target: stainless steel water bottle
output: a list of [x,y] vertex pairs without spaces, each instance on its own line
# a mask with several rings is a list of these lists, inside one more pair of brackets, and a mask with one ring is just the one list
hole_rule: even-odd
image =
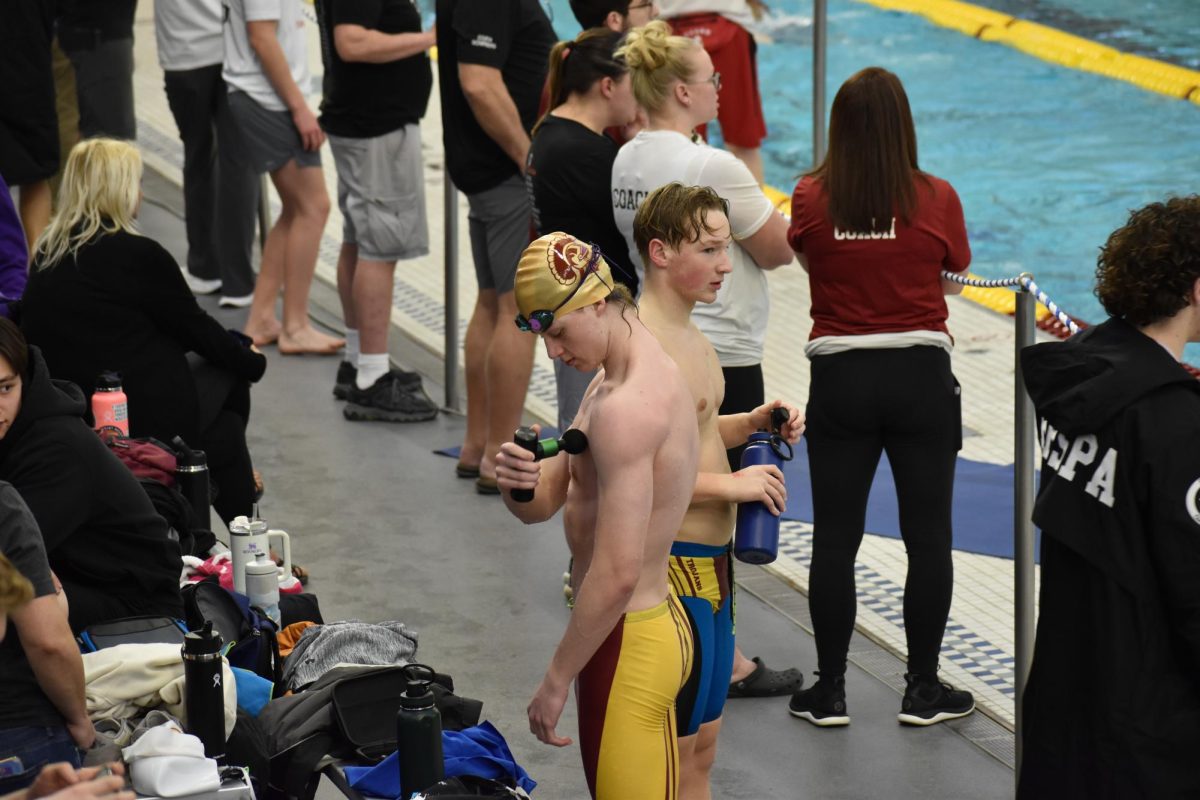
[[400,699],[400,707],[397,717],[397,739],[401,797],[408,798],[415,792],[420,792],[444,779],[444,764],[441,719],[428,680],[410,680],[404,693]]
[[184,667],[186,732],[196,736],[203,742],[206,756],[221,761],[225,755],[225,728],[224,695],[221,648],[223,644],[220,635],[213,630],[211,621],[206,621],[202,630],[190,632],[185,636],[182,651]]

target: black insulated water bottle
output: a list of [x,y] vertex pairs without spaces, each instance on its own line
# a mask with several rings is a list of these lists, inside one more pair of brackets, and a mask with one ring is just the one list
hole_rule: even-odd
[[186,732],[198,737],[204,745],[205,755],[221,762],[225,755],[225,728],[224,695],[221,648],[223,644],[220,635],[213,631],[211,621],[206,621],[202,630],[190,632],[185,636],[182,652],[185,681],[185,702]]
[[400,707],[397,717],[397,739],[401,797],[408,798],[415,792],[421,792],[444,779],[444,764],[441,720],[429,682],[424,680],[410,680],[407,684],[407,689],[400,699]]
[[211,538],[211,510],[210,476],[205,451],[191,449],[178,435],[171,442],[177,452],[176,482],[178,489],[188,502],[190,508],[189,525],[194,541],[201,542]]

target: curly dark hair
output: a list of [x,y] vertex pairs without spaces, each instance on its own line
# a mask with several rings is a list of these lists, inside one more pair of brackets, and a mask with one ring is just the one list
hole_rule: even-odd
[[1101,251],[1097,266],[1095,294],[1110,315],[1122,318],[1134,326],[1145,326],[1173,316],[1188,305],[1190,293],[1200,275],[1200,194],[1153,203],[1132,212],[1126,224],[1111,234]]

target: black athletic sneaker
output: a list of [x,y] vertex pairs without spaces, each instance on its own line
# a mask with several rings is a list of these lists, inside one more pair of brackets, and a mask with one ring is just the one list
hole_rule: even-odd
[[905,673],[907,688],[902,701],[902,709],[898,716],[899,722],[910,725],[925,726],[966,716],[973,712],[975,707],[973,697],[970,692],[955,689],[950,685],[937,679],[936,675],[917,675]]
[[817,672],[818,681],[809,688],[794,693],[789,703],[789,712],[792,716],[806,720],[820,727],[846,726],[850,724],[845,698],[845,676],[823,677]]
[[346,400],[351,390],[355,387],[355,383],[357,375],[357,369],[355,365],[348,361],[343,360],[339,364],[333,390],[333,394],[336,399],[342,400]]
[[[356,385],[357,367],[349,361],[340,361],[332,394],[339,400],[347,400],[350,392]],[[400,377],[401,384],[405,386],[417,387],[421,386],[421,379],[418,373],[399,369],[391,371]]]
[[347,398],[347,404],[343,410],[344,418],[354,421],[372,421],[412,422],[431,420],[438,415],[438,407],[426,394],[418,381],[415,386],[398,371],[393,370],[382,376],[367,389],[352,388]]

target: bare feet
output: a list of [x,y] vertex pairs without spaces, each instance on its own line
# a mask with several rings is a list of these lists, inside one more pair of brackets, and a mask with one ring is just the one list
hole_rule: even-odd
[[333,355],[345,345],[345,340],[329,336],[319,332],[310,325],[292,332],[282,331],[278,337],[278,348],[281,354],[300,354]]
[[254,345],[260,347],[275,343],[281,337],[282,327],[278,320],[272,319],[266,322],[248,321],[242,333],[251,338]]

